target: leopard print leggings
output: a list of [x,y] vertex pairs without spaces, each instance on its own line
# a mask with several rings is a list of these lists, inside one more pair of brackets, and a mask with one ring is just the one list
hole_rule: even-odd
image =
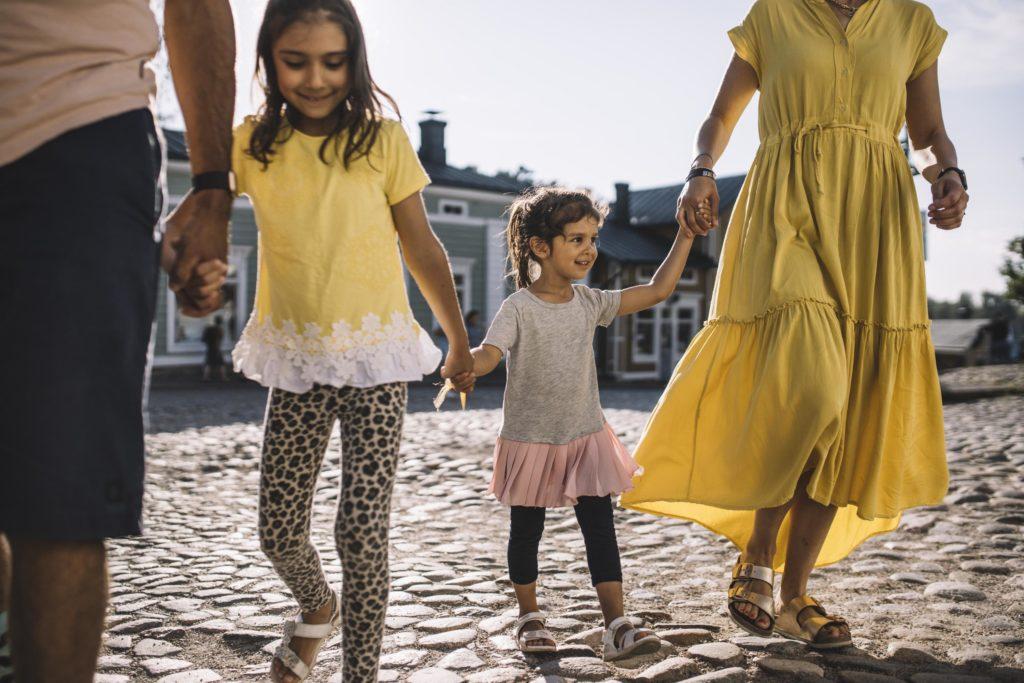
[[332,593],[310,535],[311,505],[319,472],[335,421],[340,421],[342,445],[342,480],[335,526],[335,540],[343,571],[342,609],[343,621],[343,680],[358,683],[376,681],[389,588],[388,543],[391,499],[407,397],[406,383],[392,383],[368,388],[316,386],[301,395],[274,388],[270,394],[265,422],[259,496],[259,530],[261,547],[304,611],[315,611],[328,603]]

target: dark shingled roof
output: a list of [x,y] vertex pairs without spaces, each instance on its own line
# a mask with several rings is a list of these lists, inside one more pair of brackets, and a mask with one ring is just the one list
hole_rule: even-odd
[[430,177],[433,185],[439,186],[477,190],[507,194],[517,194],[528,187],[529,183],[516,181],[510,178],[485,175],[471,168],[459,168],[444,164],[424,163],[424,168]]
[[[682,183],[668,186],[629,191],[630,216],[629,224],[625,225],[615,220],[615,202],[611,204],[609,216],[600,234],[601,245],[600,251],[608,257],[623,263],[660,263],[671,247],[670,239],[649,228],[676,226],[676,201],[682,189]],[[717,179],[720,201],[720,213],[730,214],[746,175],[735,175]],[[717,268],[716,260],[695,247],[687,261],[687,266],[699,269]]]
[[[623,263],[660,263],[671,248],[671,240],[654,232],[638,230],[633,227],[624,227],[608,220],[599,232],[600,245],[598,250],[602,255]],[[716,267],[716,261],[695,248],[687,259],[687,267],[706,269]]]
[[[431,179],[432,183],[437,186],[479,190],[507,194],[517,194],[528,187],[529,183],[518,182],[510,178],[485,175],[471,168],[458,168],[447,165],[424,163],[424,167]],[[169,159],[187,161],[189,157],[183,131],[163,129]]]
[[[675,225],[676,201],[683,188],[683,183],[668,186],[641,190],[631,190],[629,199],[630,209],[630,224],[634,226],[663,225]],[[723,176],[717,179],[721,211],[730,210],[737,198],[746,175]]]

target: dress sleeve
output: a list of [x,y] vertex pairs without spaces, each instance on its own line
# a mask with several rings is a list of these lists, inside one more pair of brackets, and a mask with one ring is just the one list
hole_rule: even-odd
[[381,133],[385,157],[385,192],[389,205],[395,205],[423,189],[429,182],[429,178],[423,168],[415,151],[412,146],[402,125],[398,121],[385,120],[382,125]]
[[734,47],[736,54],[744,61],[751,65],[760,80],[761,74],[761,49],[759,31],[759,22],[758,18],[761,13],[760,3],[755,3],[741,24],[728,31],[728,36]]
[[504,354],[515,345],[518,339],[519,323],[518,313],[515,306],[510,300],[506,299],[499,309],[486,334],[482,344],[493,346],[497,348]]
[[915,22],[919,27],[916,32],[919,38],[916,58],[913,69],[908,81],[914,80],[935,63],[940,53],[947,36],[947,31],[938,25],[931,9],[926,6],[921,5],[919,18]]

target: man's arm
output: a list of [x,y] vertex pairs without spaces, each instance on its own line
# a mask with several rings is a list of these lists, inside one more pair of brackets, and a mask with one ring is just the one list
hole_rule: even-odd
[[[231,129],[235,91],[234,63],[235,49],[233,20],[228,0],[165,0],[164,29],[171,72],[185,122],[192,174],[210,171],[228,171],[231,167]],[[206,190],[199,192],[190,192],[168,219],[165,241],[171,252],[169,258],[170,286],[179,296],[184,312],[191,315],[204,315],[220,307],[220,289],[200,291],[196,270],[199,263],[213,261],[227,262],[228,234],[227,229],[233,196],[227,190]]]

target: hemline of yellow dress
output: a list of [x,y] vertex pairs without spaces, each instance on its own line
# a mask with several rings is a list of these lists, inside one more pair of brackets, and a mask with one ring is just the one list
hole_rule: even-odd
[[[826,299],[801,298],[769,306],[761,313],[745,319],[713,317],[692,341],[646,426],[634,457],[646,468],[619,502],[624,508],[697,522],[743,549],[751,535],[756,510],[782,505],[794,497],[800,477],[809,470],[813,473],[805,491],[812,500],[839,508],[815,566],[824,566],[840,561],[865,540],[896,529],[903,509],[942,502],[947,486],[942,438],[942,416],[928,323],[893,325],[854,318]],[[901,437],[907,432],[922,434],[918,457],[886,457],[886,430],[870,423],[882,413],[897,416],[899,434],[893,435],[895,449],[907,446]],[[780,527],[774,569],[783,571],[790,530],[789,514]],[[942,464],[931,471],[914,472],[916,465],[942,454]],[[865,425],[868,443],[846,432],[850,422]],[[757,429],[769,412],[778,416],[777,429]],[[917,398],[890,411],[896,393]],[[859,406],[877,407],[876,415],[849,414]],[[787,425],[781,406],[792,406],[794,420]],[[775,451],[767,457],[750,458],[751,450]],[[916,425],[905,423],[908,414],[922,420]],[[819,380],[801,385],[801,376]],[[741,428],[728,429],[730,421],[740,423]]]

